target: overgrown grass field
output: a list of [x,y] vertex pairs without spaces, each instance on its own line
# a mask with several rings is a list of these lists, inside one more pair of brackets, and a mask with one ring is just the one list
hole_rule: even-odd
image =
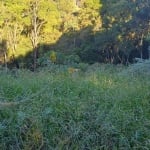
[[35,73],[25,70],[11,71],[6,74],[3,70],[0,73],[0,149],[4,150],[79,150],[128,150],[133,149],[142,150],[146,150],[150,149],[150,74],[144,73],[144,71],[139,72],[131,69],[132,67],[127,68],[122,66],[102,65],[97,64],[89,66],[83,65],[77,71],[73,69],[66,66],[59,66],[55,65],[51,67],[38,71]]

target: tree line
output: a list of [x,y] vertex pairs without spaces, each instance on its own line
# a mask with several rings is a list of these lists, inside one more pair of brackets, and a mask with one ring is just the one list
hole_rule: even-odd
[[37,68],[39,59],[49,58],[50,52],[54,50],[59,57],[64,57],[62,55],[78,57],[80,61],[91,63],[98,62],[118,64],[117,63],[127,64],[133,61],[134,57],[148,58],[148,52],[147,48],[150,40],[150,4],[149,0],[112,0],[111,2],[107,0],[33,0],[19,1],[21,0],[1,0],[0,5],[0,62],[4,64],[7,68],[7,62],[15,62],[19,68],[19,66],[16,60],[28,62],[28,59],[18,59],[19,58],[25,58],[28,53],[31,53],[29,60],[34,71]]

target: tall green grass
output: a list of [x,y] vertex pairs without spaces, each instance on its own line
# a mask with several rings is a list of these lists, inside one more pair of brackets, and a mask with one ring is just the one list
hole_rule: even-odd
[[129,69],[121,66],[103,65],[95,64],[77,72],[68,73],[67,66],[53,66],[34,73],[24,70],[20,70],[14,73],[10,72],[6,73],[1,72],[0,81],[0,149],[17,150],[30,150],[41,149],[45,150],[58,149],[71,150],[69,149],[98,150],[100,149],[105,150],[120,149],[124,150],[133,149],[145,150],[150,149],[150,78],[146,73],[135,75],[127,71]]

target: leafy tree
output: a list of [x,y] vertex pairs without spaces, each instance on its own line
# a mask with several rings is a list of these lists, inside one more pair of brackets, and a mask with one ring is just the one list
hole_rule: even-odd
[[44,28],[49,21],[50,23],[49,19],[51,18],[51,7],[52,1],[44,0],[34,0],[27,2],[28,6],[28,8],[24,11],[25,17],[29,17],[28,18],[25,23],[26,23],[26,31],[31,41],[33,49],[33,69],[35,72],[37,62],[38,48],[39,43],[43,34]]
[[19,45],[21,33],[23,29],[23,24],[21,15],[22,11],[24,8],[24,6],[22,2],[18,0],[14,0],[10,1],[6,0],[7,1],[0,1],[1,7],[0,27],[2,32],[2,38],[7,40],[7,46],[11,56],[14,61],[17,47],[18,43]]
[[102,5],[101,1],[99,0],[86,0],[84,1],[82,0],[82,4],[80,6],[79,15],[78,20],[79,18],[79,24],[80,28],[84,28],[88,26],[93,26],[94,30],[97,31],[100,29],[101,29],[102,25],[102,21],[101,19],[100,12]]

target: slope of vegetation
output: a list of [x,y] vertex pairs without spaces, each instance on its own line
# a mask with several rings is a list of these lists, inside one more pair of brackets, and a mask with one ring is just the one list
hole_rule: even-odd
[[131,67],[127,68],[120,66],[105,65],[96,64],[89,66],[82,64],[76,70],[74,67],[66,66],[51,65],[51,67],[41,69],[35,73],[24,70],[13,70],[7,73],[1,70],[0,83],[0,149],[4,150],[37,149],[107,149],[139,149],[143,150],[150,149],[150,84],[149,76],[142,71],[140,74],[134,74],[130,73]]

